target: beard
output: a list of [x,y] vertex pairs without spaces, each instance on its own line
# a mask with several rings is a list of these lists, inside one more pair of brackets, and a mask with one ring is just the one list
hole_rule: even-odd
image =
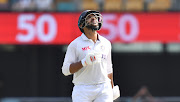
[[99,26],[97,25],[87,25],[86,27],[89,29],[94,30],[98,30],[99,28]]

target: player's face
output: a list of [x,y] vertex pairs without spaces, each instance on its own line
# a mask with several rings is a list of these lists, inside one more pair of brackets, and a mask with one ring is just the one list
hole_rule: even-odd
[[98,18],[93,14],[91,14],[87,16],[86,19],[88,25],[97,26],[98,26]]

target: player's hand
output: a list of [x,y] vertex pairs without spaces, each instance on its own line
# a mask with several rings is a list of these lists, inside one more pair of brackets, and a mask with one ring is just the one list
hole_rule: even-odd
[[84,67],[88,65],[92,65],[94,63],[95,64],[96,63],[100,63],[101,61],[102,54],[95,52],[91,52],[87,54],[85,58],[81,60],[81,62],[83,66]]

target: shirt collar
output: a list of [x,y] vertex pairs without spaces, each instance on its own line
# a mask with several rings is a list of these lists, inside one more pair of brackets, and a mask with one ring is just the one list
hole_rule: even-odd
[[[83,32],[81,36],[83,40],[89,40]],[[98,33],[98,41],[101,41],[101,37]]]
[[83,40],[89,40],[83,32],[81,36]]

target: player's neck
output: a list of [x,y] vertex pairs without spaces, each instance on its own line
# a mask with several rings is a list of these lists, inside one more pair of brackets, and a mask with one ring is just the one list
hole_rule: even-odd
[[96,31],[89,30],[85,32],[85,34],[88,39],[92,39],[95,44],[97,40],[97,31]]

